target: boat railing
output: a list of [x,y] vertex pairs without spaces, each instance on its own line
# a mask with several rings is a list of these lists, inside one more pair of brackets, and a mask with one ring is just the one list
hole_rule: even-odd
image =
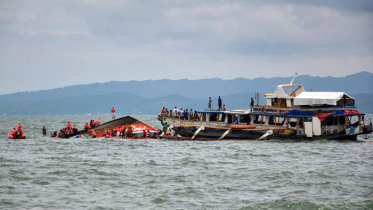
[[300,107],[282,108],[267,106],[259,105],[255,105],[253,108],[253,113],[274,113],[281,114],[286,113],[292,110],[312,111],[313,112],[317,111],[318,112],[328,112],[332,111],[333,112],[339,110],[347,110],[345,109],[352,110],[356,110],[356,108],[354,107],[348,107],[344,106],[334,107],[306,107],[308,108]]

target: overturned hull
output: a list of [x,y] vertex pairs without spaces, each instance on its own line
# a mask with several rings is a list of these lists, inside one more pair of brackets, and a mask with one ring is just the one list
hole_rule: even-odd
[[111,131],[115,131],[115,134],[113,134],[112,133],[112,137],[118,137],[116,134],[119,131],[121,133],[125,130],[130,127],[132,128],[132,132],[125,135],[128,138],[136,137],[137,138],[142,137],[146,137],[146,134],[144,134],[144,131],[150,133],[149,137],[151,138],[156,136],[157,130],[157,129],[130,116],[124,116],[126,117],[119,118],[102,124],[96,127],[90,129],[86,132],[87,131],[81,131],[82,134],[87,137],[92,137],[92,133],[93,129],[96,133],[96,137],[98,138],[103,137],[107,134],[106,133]]

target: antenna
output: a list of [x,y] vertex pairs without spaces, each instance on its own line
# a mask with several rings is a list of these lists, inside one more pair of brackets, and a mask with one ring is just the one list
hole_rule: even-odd
[[[298,74],[296,72],[293,78],[290,83],[290,85],[292,85],[295,79]],[[289,88],[289,96],[291,93],[292,88]]]
[[296,72],[293,78],[290,83],[291,86],[293,83],[293,82],[298,74]]

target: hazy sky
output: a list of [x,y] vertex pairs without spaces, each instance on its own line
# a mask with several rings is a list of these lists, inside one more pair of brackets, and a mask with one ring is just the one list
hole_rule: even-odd
[[291,76],[295,73],[323,76],[342,76],[363,71],[373,72],[373,0],[367,0],[281,0],[242,0],[223,1],[215,0],[145,0],[132,1],[106,0],[102,1],[94,0],[0,0],[0,94],[22,91],[37,90],[97,82],[160,79],[186,79],[215,78],[231,79],[239,77],[248,78],[283,76]]

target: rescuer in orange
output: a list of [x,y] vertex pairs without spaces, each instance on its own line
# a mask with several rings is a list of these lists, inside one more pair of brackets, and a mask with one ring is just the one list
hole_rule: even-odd
[[71,128],[71,124],[70,121],[68,121],[67,126],[68,130],[69,129]]
[[96,138],[97,135],[94,129],[92,132],[92,138]]
[[75,124],[73,127],[73,132],[77,132],[78,130],[78,128]]
[[112,118],[114,121],[115,117],[115,108],[113,106],[111,111],[112,113]]
[[100,118],[98,118],[96,122],[97,122],[97,125],[100,125]]
[[89,127],[88,123],[85,123],[84,129],[87,131],[88,131]]

